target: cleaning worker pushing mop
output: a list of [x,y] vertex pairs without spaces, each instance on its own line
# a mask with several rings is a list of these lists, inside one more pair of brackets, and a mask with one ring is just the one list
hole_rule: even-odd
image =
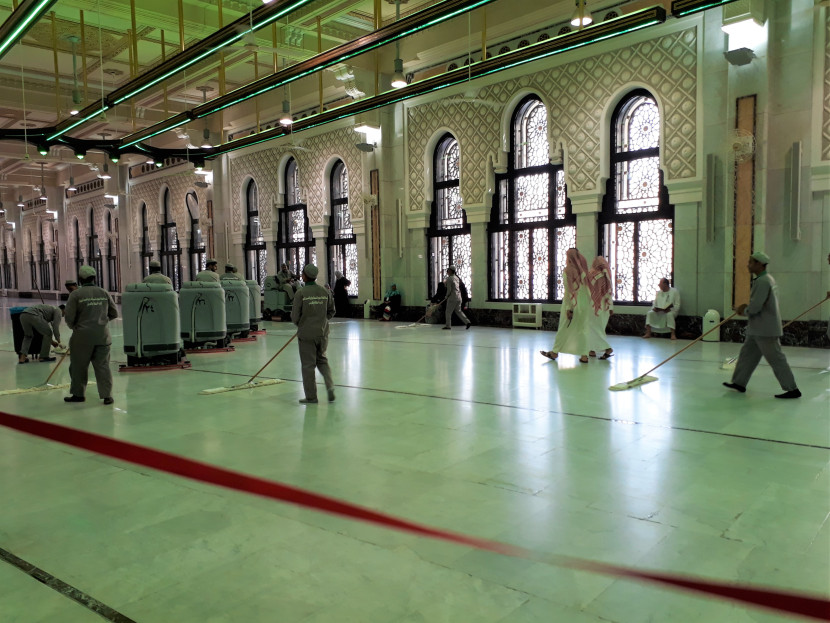
[[329,331],[329,321],[335,314],[335,307],[331,292],[316,283],[318,268],[312,264],[307,264],[303,270],[302,278],[306,285],[298,290],[294,296],[291,317],[292,322],[298,327],[297,336],[305,398],[298,401],[302,404],[313,404],[318,403],[315,370],[318,369],[323,376],[328,395],[328,402],[335,401],[334,385],[326,354]]
[[777,296],[777,286],[774,280],[765,270],[771,259],[764,252],[754,252],[749,258],[748,269],[754,276],[752,284],[749,303],[740,305],[734,309],[738,314],[748,316],[746,338],[740,352],[734,373],[730,382],[723,385],[742,393],[746,391],[746,386],[762,356],[767,360],[784,392],[774,396],[781,399],[793,399],[802,397],[791,370],[781,348],[779,339],[783,332]]

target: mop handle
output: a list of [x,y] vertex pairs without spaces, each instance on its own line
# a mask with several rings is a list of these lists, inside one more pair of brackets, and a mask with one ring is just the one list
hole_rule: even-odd
[[62,356],[49,375],[43,385],[48,385],[48,384],[52,377],[63,362],[66,357],[69,353],[68,349]]
[[722,325],[736,316],[738,312],[733,312],[732,314],[713,327],[708,331],[697,338],[685,347],[678,351],[668,358],[658,364],[648,371],[637,378],[643,378],[672,359],[702,340],[705,336],[720,328]]
[[297,336],[296,332],[280,349],[266,364],[262,366],[259,371],[250,378],[246,383],[250,383],[271,363]]
[[828,300],[830,300],[830,292],[828,292],[828,295],[823,299],[814,305],[791,320],[782,326],[782,330],[790,325],[800,318],[821,305]]

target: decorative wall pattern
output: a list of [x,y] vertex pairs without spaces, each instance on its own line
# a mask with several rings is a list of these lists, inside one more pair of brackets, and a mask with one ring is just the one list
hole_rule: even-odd
[[356,136],[351,126],[303,139],[298,147],[288,144],[234,157],[230,161],[232,231],[240,237],[244,232],[245,218],[242,212],[243,184],[248,175],[255,180],[259,194],[259,208],[262,228],[267,239],[273,240],[276,235],[272,228],[276,220],[271,208],[278,200],[280,184],[278,176],[282,174],[279,165],[284,155],[291,153],[296,160],[299,168],[299,178],[302,197],[307,206],[310,225],[323,223],[323,216],[330,212],[329,201],[327,194],[326,166],[333,157],[342,158],[347,168],[349,177],[349,202],[352,219],[364,218],[362,161],[361,153],[356,147]]
[[67,249],[70,257],[78,258],[75,242],[74,223],[78,219],[81,246],[80,256],[87,260],[88,251],[87,238],[89,234],[89,209],[92,208],[95,225],[95,229],[100,241],[106,240],[106,215],[108,208],[104,206],[110,201],[104,195],[103,189],[99,194],[84,195],[68,200],[66,214],[63,225],[63,235],[67,245]]
[[130,242],[133,250],[137,251],[140,247],[142,233],[141,228],[141,204],[146,204],[150,242],[153,250],[158,250],[161,219],[161,188],[166,185],[170,190],[170,204],[173,218],[177,224],[180,235],[180,239],[184,240],[184,233],[190,231],[190,219],[186,204],[186,196],[189,191],[195,191],[198,199],[200,210],[204,210],[208,199],[207,189],[196,186],[196,181],[201,181],[202,177],[189,170],[158,177],[131,185],[128,204],[131,227],[131,237]]
[[30,256],[33,250],[29,246],[28,242],[31,237],[35,255],[39,254],[39,246],[41,238],[40,234],[41,230],[40,224],[43,219],[43,240],[45,244],[45,250],[47,257],[51,257],[53,252],[53,222],[44,220],[45,213],[32,213],[30,212],[23,215],[23,226],[24,256]]
[[822,138],[822,160],[830,160],[830,19],[826,19],[825,24],[824,75],[823,93]]
[[603,132],[609,132],[603,121],[611,97],[626,85],[635,82],[646,85],[660,100],[664,126],[662,158],[667,180],[687,178],[696,176],[696,149],[697,33],[695,29],[689,29],[560,66],[482,88],[477,98],[497,104],[456,101],[436,101],[407,109],[408,154],[410,211],[422,211],[424,203],[424,155],[428,140],[439,128],[449,125],[459,141],[461,149],[461,193],[464,204],[480,203],[484,199],[488,183],[488,161],[498,162],[503,156],[499,151],[501,113],[511,98],[522,89],[530,89],[538,93],[549,106],[549,122],[552,144],[563,143],[568,156],[568,184],[571,192],[597,190],[602,175],[600,146]]

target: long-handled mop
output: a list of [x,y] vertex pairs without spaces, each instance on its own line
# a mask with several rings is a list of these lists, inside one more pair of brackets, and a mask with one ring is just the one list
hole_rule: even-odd
[[54,367],[44,383],[40,385],[30,388],[23,388],[0,391],[0,396],[17,394],[67,388],[71,385],[67,383],[55,385],[50,385],[49,382],[66,357],[69,353],[68,349]]
[[608,388],[612,391],[621,391],[629,389],[652,382],[657,381],[659,378],[652,376],[647,376],[652,372],[680,354],[693,346],[707,335],[721,327],[722,325],[736,316],[738,312],[734,312],[729,316],[716,325],[689,344],[652,368],[642,375],[630,381],[613,385]]
[[[419,324],[426,318],[426,314],[413,323],[405,325],[396,326],[395,329],[416,328],[416,327],[429,326],[426,324]],[[434,306],[437,308],[447,300],[446,298]]]
[[[800,318],[821,305],[828,300],[830,300],[830,292],[828,292],[826,297],[782,326],[782,330],[786,328]],[[735,367],[738,357],[736,356],[727,359],[721,366],[721,369],[732,369]]]
[[199,395],[209,395],[238,390],[247,389],[252,389],[275,384],[282,383],[282,379],[270,379],[253,382],[257,376],[264,371],[266,367],[276,359],[283,351],[297,336],[296,332],[274,356],[265,363],[249,380],[244,383],[227,387],[214,388],[200,391]]

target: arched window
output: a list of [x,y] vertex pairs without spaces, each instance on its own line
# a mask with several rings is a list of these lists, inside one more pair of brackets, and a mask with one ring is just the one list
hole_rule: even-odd
[[663,176],[659,167],[661,118],[656,102],[648,91],[636,90],[622,100],[615,110],[611,124],[611,176],[608,182],[599,221],[600,252],[609,259],[615,301],[646,304],[651,301],[662,277],[672,279],[673,265],[673,231],[674,207],[669,204],[667,190],[663,185]]
[[94,214],[94,209],[90,207],[89,214],[88,254],[88,264],[96,270],[95,284],[100,287],[103,287],[103,278],[102,257],[97,233],[95,229]]
[[258,190],[256,184],[252,178],[248,183],[245,196],[247,217],[247,222],[245,248],[246,278],[257,282],[263,288],[267,269],[267,254],[266,245],[261,228],[258,206]]
[[316,265],[316,252],[315,243],[308,221],[306,205],[302,202],[299,181],[298,165],[292,157],[285,168],[285,206],[279,210],[278,221],[278,233],[275,245],[277,253],[278,269],[283,263],[287,264],[291,273],[299,275],[306,264],[312,263]]
[[174,290],[179,290],[181,286],[181,250],[177,233],[177,226],[172,217],[170,202],[171,198],[169,188],[166,188],[163,196],[162,209],[163,221],[161,227],[161,242],[160,259],[162,266],[162,273],[171,279]]
[[79,221],[77,217],[74,224],[75,252],[76,278],[77,280],[80,267],[83,265],[83,259],[81,243]]
[[28,230],[29,252],[30,250],[29,260],[31,283],[31,289],[35,290],[39,287],[38,282],[38,266],[36,260],[36,252],[33,243],[31,230]]
[[186,204],[190,220],[189,264],[190,278],[195,279],[196,274],[206,268],[205,264],[206,260],[205,251],[205,247],[199,222],[199,209],[198,198],[194,192],[188,192],[186,196]]
[[565,265],[565,253],[577,243],[575,221],[567,195],[563,166],[550,164],[547,111],[538,97],[528,96],[517,106],[512,119],[511,144],[507,172],[496,176],[497,190],[488,227],[490,246],[489,292],[491,300],[542,301],[561,301],[564,290],[561,276]]
[[149,228],[147,216],[147,209],[146,204],[142,203],[141,208],[141,248],[140,252],[141,260],[142,278],[149,275],[149,262],[152,258],[153,255],[150,243]]
[[48,258],[46,252],[46,245],[44,237],[44,232],[43,221],[40,221],[39,226],[39,232],[38,259],[40,278],[40,290],[50,290],[52,286],[51,272]]
[[[118,292],[117,237],[117,219],[115,234],[113,231],[113,221],[111,212],[107,210],[106,222],[107,232],[106,254],[107,266],[107,275],[108,291],[113,292]],[[113,240],[115,237],[115,243]]]
[[444,277],[447,269],[451,265],[455,266],[458,277],[463,281],[471,296],[471,234],[462,205],[459,186],[460,169],[459,146],[457,140],[450,134],[446,134],[439,141],[434,152],[433,173],[433,201],[428,232],[429,244],[429,261],[428,265],[429,295],[433,294]]
[[347,289],[349,296],[356,297],[358,292],[358,263],[356,237],[352,229],[349,204],[349,190],[347,170],[343,162],[338,160],[332,169],[330,184],[331,194],[330,198],[331,206],[331,213],[328,242],[330,275],[328,280],[334,284],[336,271],[340,271],[352,283]]

